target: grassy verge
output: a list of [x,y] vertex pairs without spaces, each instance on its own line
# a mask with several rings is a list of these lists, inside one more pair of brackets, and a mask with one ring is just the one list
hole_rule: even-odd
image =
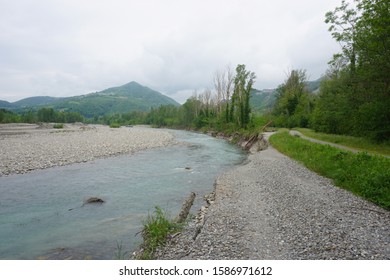
[[385,155],[390,155],[390,143],[386,143],[378,144],[364,138],[350,136],[319,133],[309,129],[303,128],[295,128],[293,129],[299,131],[306,136],[309,137],[320,140],[334,143],[346,146],[371,153]]
[[144,224],[142,232],[143,242],[140,253],[137,258],[140,259],[152,259],[156,249],[160,246],[163,246],[166,242],[168,237],[172,234],[179,231],[183,225],[172,222],[168,217],[167,213],[163,211],[160,207],[155,207],[154,215],[149,214]]
[[354,154],[330,146],[313,143],[303,139],[291,136],[286,132],[281,132],[275,134],[270,137],[270,141],[273,146],[281,152],[302,163],[307,167],[323,176],[333,179],[335,184],[380,206],[390,211],[390,159],[380,156],[373,156],[363,153]]

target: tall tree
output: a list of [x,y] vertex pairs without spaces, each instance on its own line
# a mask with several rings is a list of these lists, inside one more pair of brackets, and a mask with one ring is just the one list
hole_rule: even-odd
[[350,64],[350,69],[351,73],[355,73],[356,61],[356,33],[357,11],[350,7],[350,3],[344,0],[342,2],[340,6],[335,8],[334,10],[326,13],[326,18],[325,22],[330,24],[329,30],[337,42],[341,44],[342,50],[342,54],[349,60]]
[[254,72],[248,71],[246,70],[246,66],[243,64],[239,64],[236,68],[236,75],[234,79],[234,89],[232,99],[232,106],[231,111],[235,118],[237,124],[242,128],[246,128],[249,123],[250,119],[250,111],[251,113],[250,104],[250,98],[252,87],[256,77]]
[[278,87],[278,96],[272,113],[277,116],[276,125],[291,127],[298,126],[305,127],[308,125],[312,106],[311,98],[306,88],[306,70],[292,70],[283,84]]
[[226,122],[230,122],[231,121],[229,117],[230,107],[229,105],[232,94],[233,88],[234,75],[230,67],[231,66],[227,66],[223,71],[217,71],[215,72],[213,81],[216,94],[217,113],[220,114],[224,113],[224,117]]

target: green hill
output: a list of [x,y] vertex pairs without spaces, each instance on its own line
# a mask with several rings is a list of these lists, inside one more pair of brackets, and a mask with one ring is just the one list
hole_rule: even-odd
[[179,107],[179,103],[172,99],[158,92],[134,82],[131,82],[122,86],[109,88],[102,91],[81,96],[77,96],[63,99],[51,105],[55,110],[78,112],[87,117],[99,116],[107,114],[120,113],[124,113],[132,111],[148,111],[153,107],[157,107],[161,105],[167,105],[171,104]]
[[167,105],[171,104],[176,106],[180,106],[176,101],[158,92],[134,82],[129,83],[118,87],[109,88],[99,92],[65,98],[57,98],[45,96],[30,97],[13,103],[2,101],[0,103],[0,108],[12,109],[13,111],[20,112],[31,110],[37,110],[43,107],[50,107],[56,110],[68,112],[78,112],[86,117],[102,116],[106,114],[125,113],[132,111],[147,111],[154,107],[158,107],[161,105]]
[[28,108],[39,106],[44,106],[52,104],[61,100],[62,98],[51,97],[47,96],[34,96],[36,97],[31,97],[20,100],[12,103],[12,104],[15,107]]

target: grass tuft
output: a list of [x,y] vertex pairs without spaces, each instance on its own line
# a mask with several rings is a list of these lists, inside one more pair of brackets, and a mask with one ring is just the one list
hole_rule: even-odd
[[370,155],[364,152],[356,154],[333,147],[315,143],[289,135],[287,131],[274,134],[270,137],[270,141],[273,146],[281,152],[294,159],[302,163],[308,168],[318,173],[323,176],[333,179],[336,185],[345,189],[390,211],[390,159],[382,156]]
[[144,224],[142,232],[142,236],[144,241],[142,245],[142,253],[138,257],[141,259],[152,259],[156,249],[160,246],[163,246],[166,242],[169,235],[179,231],[181,227],[181,225],[173,222],[169,219],[167,213],[160,208],[156,206],[153,215],[149,214]]

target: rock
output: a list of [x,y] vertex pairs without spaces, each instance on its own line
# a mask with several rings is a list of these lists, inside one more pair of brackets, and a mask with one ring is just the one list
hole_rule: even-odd
[[84,201],[83,205],[88,204],[93,204],[98,203],[100,204],[106,202],[102,199],[97,197],[92,197],[88,198],[88,199]]

